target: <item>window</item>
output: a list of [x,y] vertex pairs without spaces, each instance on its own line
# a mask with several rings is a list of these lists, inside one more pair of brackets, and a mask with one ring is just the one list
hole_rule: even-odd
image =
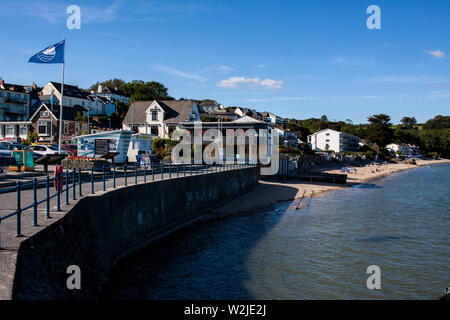
[[48,123],[46,122],[38,122],[38,134],[42,135],[46,135],[47,133],[47,129]]
[[330,142],[330,140],[328,139],[326,139],[326,142]]
[[19,135],[22,136],[26,136],[28,131],[27,128],[27,126],[25,125],[20,125],[19,130]]
[[176,126],[174,125],[169,125],[168,127],[169,133],[168,131],[169,135],[173,134],[171,133],[176,130]]
[[69,124],[68,122],[64,122],[64,134],[67,135],[69,134]]
[[158,111],[156,110],[154,110],[151,112],[152,116],[152,120],[158,120],[157,115],[158,117]]
[[75,133],[78,134],[80,130],[80,128],[79,123],[75,123]]
[[331,133],[326,133],[326,136],[329,136],[330,134]]
[[158,135],[158,127],[156,126],[152,126],[151,129],[151,134],[156,135]]
[[6,136],[14,136],[14,126],[12,125],[7,125],[6,128]]

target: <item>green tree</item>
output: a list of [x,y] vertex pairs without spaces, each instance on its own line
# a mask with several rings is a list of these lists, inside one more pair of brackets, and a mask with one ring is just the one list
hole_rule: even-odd
[[379,114],[368,117],[369,124],[368,131],[368,139],[378,145],[380,149],[384,148],[388,144],[392,142],[393,136],[393,132],[391,128],[392,124],[390,122],[390,117],[385,114]]
[[415,117],[403,117],[401,120],[401,122],[404,127],[411,128],[415,125],[416,125],[417,121],[416,121]]
[[120,89],[120,87],[127,83],[121,79],[115,78],[113,79],[108,80],[101,82],[97,82],[89,87],[88,91],[90,92],[93,91],[97,92],[98,88],[98,85],[102,85],[103,87],[107,87],[116,88]]

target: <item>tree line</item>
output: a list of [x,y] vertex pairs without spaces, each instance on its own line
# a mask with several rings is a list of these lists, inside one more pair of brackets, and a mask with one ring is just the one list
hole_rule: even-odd
[[[391,142],[413,144],[419,146],[422,151],[429,153],[436,153],[445,156],[450,156],[450,116],[445,116],[439,115],[429,120],[423,124],[417,124],[415,117],[402,117],[400,125],[392,125],[390,116],[385,114],[378,114],[368,117],[368,124],[354,124],[349,118],[345,121],[329,121],[325,114],[320,118],[311,118],[303,120],[291,119],[283,127],[300,135],[302,140],[306,141],[306,137],[311,134],[320,130],[328,128],[343,132],[352,134],[362,139],[366,139],[376,144],[382,148]],[[121,79],[116,78],[93,84],[87,91],[97,90],[99,83],[104,87],[116,88],[130,96],[130,100],[127,104],[120,102],[116,102],[116,111],[111,118],[112,123],[120,125],[133,101],[152,100],[175,100],[168,94],[168,88],[159,82],[151,81],[134,80],[129,83]]]
[[419,146],[422,152],[429,153],[433,153],[444,156],[450,156],[450,116],[445,116],[439,115],[427,121],[423,124],[417,124],[415,117],[403,117],[400,124],[396,125],[392,125],[390,116],[385,114],[377,114],[368,117],[368,124],[353,124],[350,120],[342,121],[329,121],[325,115],[320,118],[313,118],[302,120],[291,119],[284,127],[289,130],[300,134],[302,140],[306,141],[307,136],[318,131],[329,128],[338,131],[352,134],[362,139],[366,139],[382,148],[391,143],[396,143],[400,144],[404,143]]

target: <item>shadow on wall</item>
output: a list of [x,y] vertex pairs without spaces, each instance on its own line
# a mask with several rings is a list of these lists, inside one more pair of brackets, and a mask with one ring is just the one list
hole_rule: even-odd
[[[172,232],[177,228],[191,224],[217,205],[235,197],[258,185],[259,167],[245,169],[159,181],[119,188],[102,194],[91,195],[79,200],[71,210],[62,218],[21,243],[18,253],[12,293],[14,299],[98,299],[109,285],[109,278],[113,265],[125,255],[147,244],[156,237]],[[77,265],[81,270],[81,290],[68,290],[66,286],[67,275],[66,270],[70,265]]]
[[[222,219],[218,219],[193,225],[145,248],[125,258],[113,269],[112,278],[112,287],[105,298],[129,300],[139,300],[146,299],[150,300],[193,299],[255,299],[245,285],[249,278],[247,262],[252,251],[260,241],[278,222],[282,215],[270,210],[272,214],[266,213],[254,213]],[[293,199],[297,193],[297,189],[279,185],[272,188],[280,189]],[[238,198],[232,201],[240,202]]]

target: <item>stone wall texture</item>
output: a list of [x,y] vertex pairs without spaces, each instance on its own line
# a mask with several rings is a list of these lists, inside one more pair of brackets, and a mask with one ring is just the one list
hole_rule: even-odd
[[[99,299],[108,284],[109,275],[114,264],[125,255],[157,238],[196,221],[211,209],[236,197],[257,185],[259,180],[259,168],[247,168],[243,169],[188,177],[183,177],[120,188],[100,194],[91,195],[81,199],[65,216],[43,230],[21,243],[18,253],[12,295],[12,299]],[[70,275],[65,272],[70,265],[78,265],[81,270],[81,290],[69,290],[65,284]]]

